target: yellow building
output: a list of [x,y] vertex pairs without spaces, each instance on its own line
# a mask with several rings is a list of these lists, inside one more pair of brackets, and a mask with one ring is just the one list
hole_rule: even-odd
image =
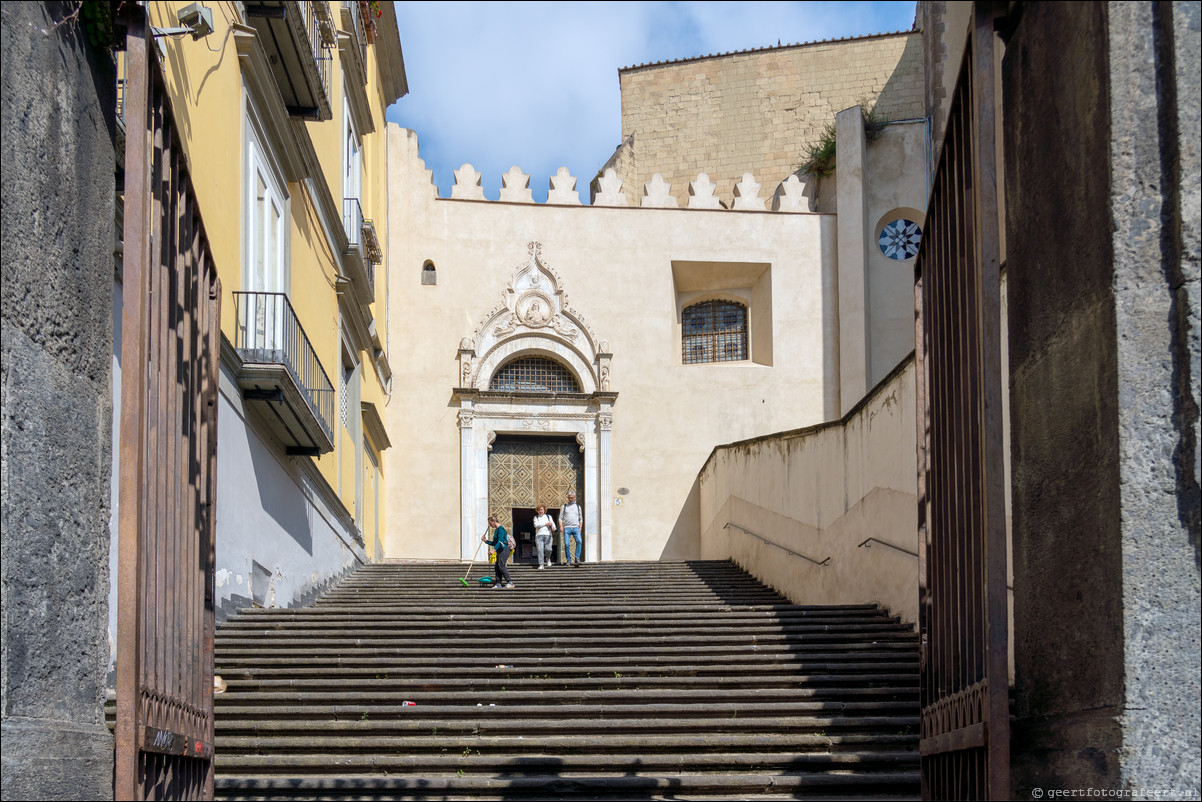
[[386,274],[380,269],[387,247],[385,109],[408,92],[399,34],[391,2],[274,2],[252,4],[155,2],[148,6],[174,111],[222,285],[222,343],[218,449],[217,600],[224,612],[246,605],[288,606],[305,601],[334,579],[363,562],[382,559],[384,450],[391,446],[381,419],[391,390],[392,374],[386,349]]

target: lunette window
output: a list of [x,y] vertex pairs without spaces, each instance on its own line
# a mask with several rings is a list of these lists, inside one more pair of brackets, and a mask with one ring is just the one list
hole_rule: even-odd
[[499,369],[494,375],[490,383],[490,390],[508,392],[533,392],[580,393],[579,382],[569,369],[554,360],[543,357],[525,357],[511,361]]

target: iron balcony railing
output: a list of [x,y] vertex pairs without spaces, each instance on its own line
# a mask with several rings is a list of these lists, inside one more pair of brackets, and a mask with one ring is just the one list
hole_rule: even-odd
[[365,250],[368,259],[373,265],[382,264],[383,259],[382,248],[373,221],[365,218],[362,227]]
[[374,265],[381,260],[373,258],[374,254],[369,246],[369,239],[365,234],[365,230],[368,225],[372,225],[371,229],[374,235],[374,225],[363,217],[361,203],[358,198],[344,198],[344,227],[350,248],[357,250],[363,263],[371,293],[374,297]]
[[334,389],[288,299],[283,292],[233,292],[236,324],[235,348],[245,363],[277,364],[285,367],[309,404],[328,437],[332,440],[335,402]]
[[330,86],[332,79],[332,59],[329,49],[322,42],[322,29],[324,20],[320,17],[315,8],[323,3],[317,2],[300,2],[295,4],[300,13],[300,28],[306,40],[306,44],[316,64],[316,70],[321,86],[321,92],[326,99],[331,98]]
[[362,74],[366,77],[366,67],[367,61],[366,54],[368,41],[367,36],[366,23],[363,16],[363,4],[357,0],[344,0],[343,6],[344,10],[344,19],[349,15],[351,31],[355,38],[355,44],[359,55]]
[[294,0],[263,0],[245,4],[246,16],[256,30],[269,58],[274,75],[289,115],[325,121],[332,118],[331,93],[333,62],[329,49],[333,26],[321,2],[298,2]]

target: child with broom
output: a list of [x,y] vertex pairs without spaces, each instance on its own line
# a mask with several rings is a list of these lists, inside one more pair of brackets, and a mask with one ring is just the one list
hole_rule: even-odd
[[488,519],[489,528],[492,529],[492,539],[490,540],[487,534],[481,537],[482,541],[488,544],[496,552],[495,575],[494,589],[504,588],[514,589],[506,564],[511,552],[509,537],[504,527],[500,526],[496,515],[490,515]]

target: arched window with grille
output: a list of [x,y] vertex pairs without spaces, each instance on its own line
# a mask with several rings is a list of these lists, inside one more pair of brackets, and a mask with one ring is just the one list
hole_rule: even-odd
[[568,368],[556,361],[546,357],[521,357],[507,363],[497,370],[491,379],[489,389],[495,391],[525,393],[580,393],[580,386],[578,380]]
[[748,343],[748,310],[745,305],[732,301],[713,300],[691,305],[684,309],[682,315],[682,363],[689,364],[745,360],[749,358]]

